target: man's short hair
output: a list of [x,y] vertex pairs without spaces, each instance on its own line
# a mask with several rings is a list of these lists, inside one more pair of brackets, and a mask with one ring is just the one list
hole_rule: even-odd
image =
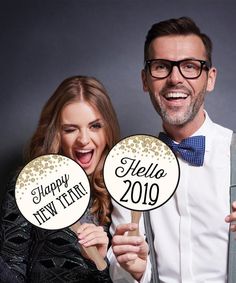
[[163,21],[153,24],[146,37],[144,49],[144,59],[146,60],[150,59],[149,56],[149,47],[152,41],[157,38],[162,36],[175,35],[188,35],[193,34],[199,36],[203,43],[205,47],[207,60],[210,64],[210,66],[212,65],[212,61],[211,57],[212,51],[212,43],[211,39],[205,34],[203,32],[202,34],[200,29],[191,18],[187,17],[181,17],[177,19],[171,19]]

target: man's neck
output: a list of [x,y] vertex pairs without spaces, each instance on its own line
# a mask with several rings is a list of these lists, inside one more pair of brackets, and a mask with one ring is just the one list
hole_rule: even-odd
[[182,140],[187,138],[193,135],[203,124],[205,120],[205,113],[203,112],[201,116],[197,119],[193,119],[193,120],[183,125],[173,125],[165,123],[163,123],[163,127],[166,132],[170,137],[172,139],[176,141],[177,142],[181,142]]

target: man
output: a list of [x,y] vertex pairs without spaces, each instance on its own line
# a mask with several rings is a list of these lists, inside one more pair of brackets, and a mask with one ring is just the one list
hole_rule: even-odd
[[[190,18],[183,17],[178,19],[172,19],[154,24],[147,34],[145,45],[145,66],[142,72],[143,90],[149,93],[153,105],[163,121],[163,133],[159,137],[174,149],[179,160],[181,176],[177,191],[171,199],[161,207],[150,212],[151,223],[154,234],[154,245],[160,282],[173,283],[213,282],[218,283],[227,282],[227,258],[229,223],[236,220],[236,203],[231,204],[234,212],[230,215],[229,193],[230,175],[230,145],[233,132],[212,122],[204,109],[204,103],[206,94],[214,89],[217,71],[212,65],[211,55],[212,49],[212,43],[208,36],[202,33],[196,25]],[[112,246],[115,257],[111,257],[111,265],[110,272],[114,282],[150,282],[151,274],[151,266],[148,257],[148,248],[143,236],[127,236],[126,232],[136,228],[135,224],[130,223],[130,212],[115,205],[112,218],[113,224],[111,230],[114,234],[112,242]],[[186,157],[183,152],[178,146],[181,142],[186,143],[185,138],[194,137],[191,142],[195,143],[204,149],[201,156]],[[235,225],[231,224],[230,229],[235,231]]]

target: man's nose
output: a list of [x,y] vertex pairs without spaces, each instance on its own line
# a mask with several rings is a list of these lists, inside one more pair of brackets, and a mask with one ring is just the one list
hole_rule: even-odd
[[172,84],[176,84],[181,83],[184,81],[184,78],[180,72],[179,68],[177,66],[173,66],[172,71],[168,77],[168,79]]

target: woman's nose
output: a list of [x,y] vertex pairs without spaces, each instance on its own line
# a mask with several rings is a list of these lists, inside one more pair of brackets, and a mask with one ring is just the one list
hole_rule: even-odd
[[90,137],[88,132],[86,131],[88,130],[82,130],[79,134],[77,138],[77,140],[80,144],[84,146],[85,145],[87,145],[90,141]]

